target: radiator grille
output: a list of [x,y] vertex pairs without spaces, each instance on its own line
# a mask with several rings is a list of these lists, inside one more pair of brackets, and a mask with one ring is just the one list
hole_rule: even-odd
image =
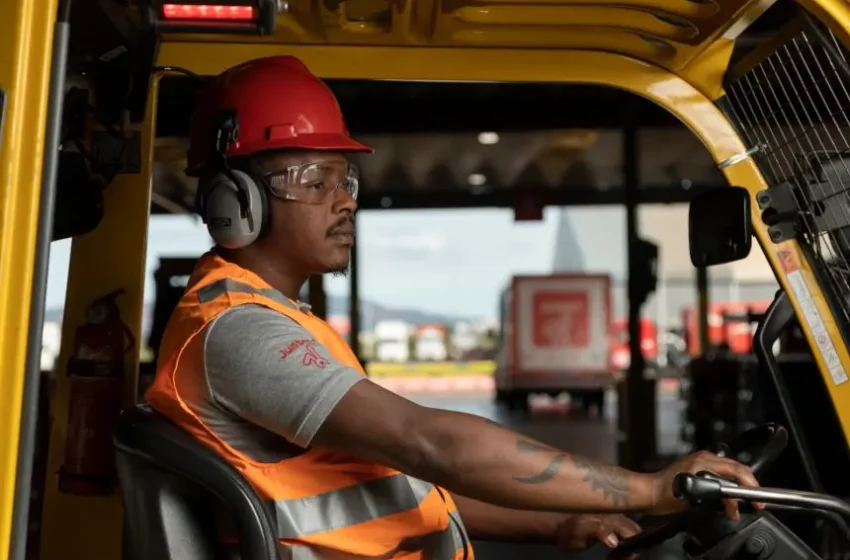
[[771,236],[777,241],[794,236],[801,244],[833,309],[834,315],[845,331],[850,322],[850,166],[850,76],[847,50],[828,29],[805,13],[780,35],[785,38],[757,63],[747,62],[747,69],[725,83],[727,96],[721,104],[746,143],[769,186],[773,201],[786,201],[784,206],[764,208],[763,219],[771,228]]

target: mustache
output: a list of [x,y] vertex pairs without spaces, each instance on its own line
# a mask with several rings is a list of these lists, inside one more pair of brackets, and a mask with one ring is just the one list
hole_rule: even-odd
[[329,238],[337,235],[343,235],[354,234],[354,223],[352,217],[343,217],[332,225],[327,231],[326,234]]

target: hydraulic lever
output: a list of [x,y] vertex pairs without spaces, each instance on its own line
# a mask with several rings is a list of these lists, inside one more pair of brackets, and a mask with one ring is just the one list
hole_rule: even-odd
[[718,502],[725,499],[735,499],[750,502],[756,502],[831,512],[833,512],[850,519],[850,502],[826,494],[775,488],[747,488],[705,472],[701,472],[696,475],[688,473],[679,473],[674,480],[674,494],[677,498],[689,501],[693,506],[709,502]]

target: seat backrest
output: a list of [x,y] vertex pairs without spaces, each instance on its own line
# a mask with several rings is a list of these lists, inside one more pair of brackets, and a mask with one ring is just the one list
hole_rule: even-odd
[[223,504],[233,521],[238,534],[240,556],[246,560],[270,560],[278,558],[278,546],[271,515],[248,482],[230,465],[183,430],[144,404],[122,412],[116,429],[117,469],[125,508],[125,534],[126,554],[133,560],[216,560],[225,557],[224,546],[219,542],[213,513],[216,504]]

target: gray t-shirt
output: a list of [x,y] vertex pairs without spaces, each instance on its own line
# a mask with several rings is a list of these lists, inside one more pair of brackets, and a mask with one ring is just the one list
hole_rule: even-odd
[[[217,435],[235,448],[260,461],[276,461],[303,452],[333,409],[351,387],[365,378],[356,370],[341,363],[305,329],[285,315],[259,305],[241,305],[225,311],[204,329],[184,351],[203,354],[207,386],[181,395]],[[280,435],[290,444],[280,442]]]

